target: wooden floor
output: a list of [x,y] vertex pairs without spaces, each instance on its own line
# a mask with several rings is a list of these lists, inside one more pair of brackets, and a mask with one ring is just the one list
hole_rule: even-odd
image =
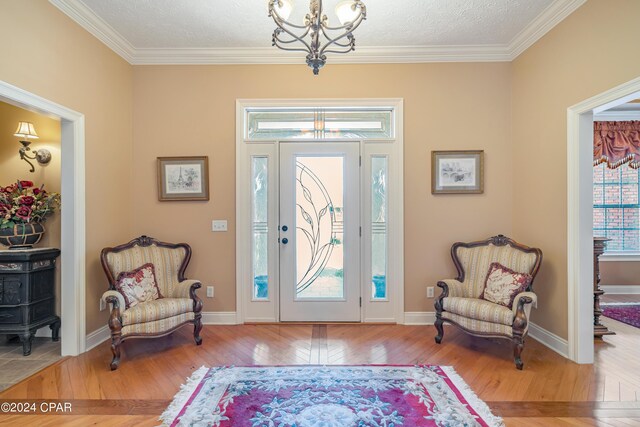
[[503,417],[507,426],[640,426],[640,330],[605,318],[609,326],[620,333],[596,343],[596,365],[577,365],[563,358],[532,339],[528,339],[523,353],[524,371],[515,370],[510,342],[475,338],[447,326],[442,345],[434,344],[434,326],[362,325],[265,325],[205,326],[203,330],[203,346],[194,346],[190,328],[185,327],[169,336],[160,339],[129,341],[124,344],[121,367],[112,373],[108,366],[111,356],[107,341],[81,356],[64,359],[0,394],[0,404],[9,401],[71,403],[71,413],[38,415],[0,415],[0,422],[8,425],[69,426],[105,425],[124,426],[152,426],[192,371],[204,365],[371,364],[436,364],[452,366],[495,414]]

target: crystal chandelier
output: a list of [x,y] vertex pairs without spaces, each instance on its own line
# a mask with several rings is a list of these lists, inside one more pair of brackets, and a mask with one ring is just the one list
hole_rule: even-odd
[[336,14],[342,25],[335,27],[328,26],[328,18],[323,12],[323,0],[310,0],[310,13],[305,16],[302,26],[287,21],[293,8],[292,0],[269,0],[269,14],[277,25],[272,37],[272,45],[284,50],[307,52],[306,63],[312,68],[315,75],[319,74],[319,69],[326,64],[326,53],[346,53],[355,50],[355,38],[352,33],[366,17],[366,8],[361,0],[344,0],[339,2],[335,9]]

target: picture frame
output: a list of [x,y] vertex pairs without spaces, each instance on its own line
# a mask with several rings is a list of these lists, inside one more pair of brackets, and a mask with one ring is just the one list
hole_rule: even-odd
[[431,151],[431,172],[432,176],[431,183],[431,190],[432,194],[480,194],[484,192],[484,150],[453,150],[449,151]]
[[157,157],[157,164],[158,201],[209,201],[209,189],[208,156],[184,156],[182,157]]

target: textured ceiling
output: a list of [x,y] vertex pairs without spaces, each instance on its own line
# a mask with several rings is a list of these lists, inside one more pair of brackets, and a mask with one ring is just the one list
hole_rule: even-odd
[[[269,47],[271,35],[275,26],[273,22],[267,15],[267,0],[80,0],[83,4],[105,22],[136,49],[155,48],[250,48]],[[368,11],[368,18],[355,33],[358,46],[426,46],[507,45],[555,0],[364,0]],[[294,0],[294,11],[291,19],[300,22],[308,7],[308,0]],[[325,10],[331,22],[338,23],[333,11],[338,0],[324,0]]]

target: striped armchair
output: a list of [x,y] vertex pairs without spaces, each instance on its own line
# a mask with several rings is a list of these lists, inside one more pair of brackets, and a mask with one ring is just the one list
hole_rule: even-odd
[[[109,322],[111,333],[113,358],[110,366],[112,371],[118,368],[120,360],[120,344],[128,338],[144,338],[164,336],[187,324],[193,324],[195,343],[200,346],[202,340],[199,334],[202,328],[201,319],[202,302],[196,294],[196,290],[201,287],[201,282],[194,280],[186,280],[184,274],[191,257],[191,247],[184,243],[176,244],[164,243],[146,236],[142,236],[123,245],[103,249],[101,253],[101,262],[109,282],[109,289],[101,298],[112,306]],[[120,275],[137,269],[151,263],[155,273],[155,279],[161,298],[150,301],[141,302],[134,306],[129,307],[124,296],[115,289]]]
[[[531,306],[537,302],[536,294],[532,290],[533,281],[542,261],[542,253],[540,249],[524,246],[503,235],[498,235],[483,241],[468,243],[454,243],[451,249],[451,255],[458,273],[458,278],[440,281],[436,284],[443,290],[435,301],[436,317],[435,325],[437,332],[436,343],[440,344],[444,335],[443,323],[450,323],[475,336],[511,339],[514,347],[514,360],[517,368],[522,370],[523,364],[521,354],[528,329]],[[528,273],[532,278],[523,292],[518,293],[509,307],[482,298],[489,270],[493,263],[498,263],[515,273]]]

